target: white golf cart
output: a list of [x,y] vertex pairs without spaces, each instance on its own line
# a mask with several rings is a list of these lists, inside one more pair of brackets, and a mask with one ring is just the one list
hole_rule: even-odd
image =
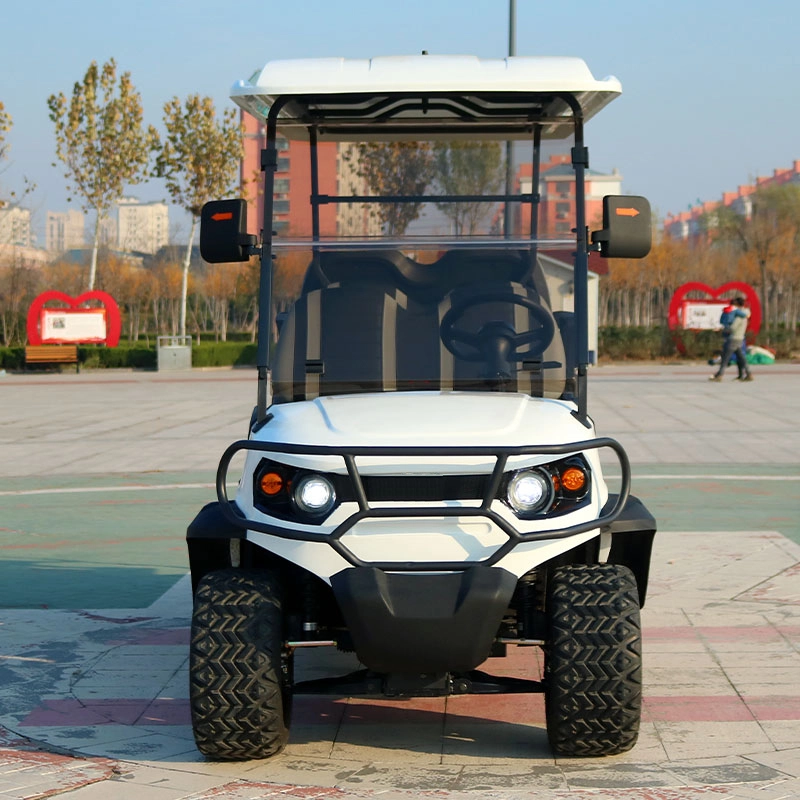
[[[638,735],[642,688],[640,608],[645,599],[655,520],[630,492],[630,464],[619,442],[597,436],[587,411],[589,255],[642,258],[650,248],[650,210],[643,197],[605,197],[602,228],[589,236],[586,216],[584,123],[621,92],[617,79],[596,80],[580,59],[524,57],[494,60],[424,55],[407,57],[275,61],[231,90],[237,104],[265,123],[263,227],[258,237],[248,233],[244,200],[217,200],[203,207],[200,248],[206,262],[235,262],[260,257],[257,403],[246,440],[233,443],[220,459],[216,501],[203,508],[187,530],[194,595],[190,673],[193,728],[199,750],[212,760],[260,758],[280,752],[288,740],[293,695],[301,693],[403,697],[477,693],[545,692],[548,740],[559,755],[601,756],[631,749]],[[540,225],[540,153],[557,141],[568,146],[568,226]],[[308,163],[292,163],[292,182],[308,173],[309,231],[280,225],[288,183],[277,179],[288,142],[307,141]],[[305,647],[330,647],[354,653],[363,669],[312,681],[294,681],[294,653]],[[476,668],[489,657],[505,656],[508,647],[541,647],[545,673],[526,679],[493,676]],[[543,251],[565,253],[573,268],[574,311],[554,311],[542,262]],[[295,301],[284,315],[273,308],[273,274],[301,258],[308,267]],[[507,144],[515,164],[531,164],[532,190],[499,192],[498,154]],[[618,476],[613,493],[607,488],[600,461],[610,459]],[[238,490],[229,498],[229,468],[236,457]]]

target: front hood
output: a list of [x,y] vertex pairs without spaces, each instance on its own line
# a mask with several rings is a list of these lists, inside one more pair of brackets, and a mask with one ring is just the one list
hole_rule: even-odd
[[576,407],[572,403],[508,393],[457,393],[416,392],[331,396],[314,400],[271,406],[272,419],[253,437],[260,441],[318,445],[379,446],[501,446],[559,444],[593,437],[594,432],[580,424],[570,412]]

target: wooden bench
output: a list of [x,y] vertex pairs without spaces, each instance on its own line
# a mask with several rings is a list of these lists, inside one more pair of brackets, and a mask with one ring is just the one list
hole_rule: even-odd
[[62,344],[60,345],[28,345],[25,349],[25,357],[26,365],[31,364],[76,364],[76,371],[79,371],[78,352],[77,344]]

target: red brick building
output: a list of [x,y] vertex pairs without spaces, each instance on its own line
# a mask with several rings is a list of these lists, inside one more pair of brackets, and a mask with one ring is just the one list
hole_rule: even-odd
[[[554,154],[540,165],[540,177],[539,236],[560,238],[569,236],[574,225],[576,206],[574,172],[569,154]],[[602,218],[602,200],[605,195],[620,194],[622,178],[616,169],[609,175],[587,168],[586,173],[586,220],[590,228],[599,228]],[[532,163],[522,163],[518,169],[515,184],[515,191],[522,193],[532,192]],[[516,208],[514,218],[514,233],[523,236],[530,228],[530,206],[526,204]]]
[[[278,145],[278,167],[275,177],[275,190],[273,230],[279,235],[310,236],[312,232],[310,198],[310,158],[309,145],[304,142],[289,141],[279,136]],[[263,185],[260,165],[261,151],[266,145],[266,127],[249,114],[241,111],[241,119],[244,126],[244,155],[240,169],[240,178],[248,205],[248,221],[250,232],[262,229],[264,208]],[[336,194],[338,180],[337,145],[333,143],[322,143],[318,146],[319,192],[323,194]],[[337,204],[329,204],[320,207],[320,234],[324,236],[335,235],[337,227]]]
[[740,185],[736,191],[723,192],[721,200],[700,202],[683,212],[667,215],[664,224],[664,233],[674,239],[694,239],[706,234],[702,221],[703,217],[721,207],[727,207],[748,219],[752,209],[752,195],[759,189],[769,186],[796,183],[800,184],[800,160],[795,160],[791,168],[775,169],[770,177],[757,177],[754,184]]

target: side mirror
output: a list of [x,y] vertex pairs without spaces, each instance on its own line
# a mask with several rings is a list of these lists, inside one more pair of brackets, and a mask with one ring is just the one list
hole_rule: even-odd
[[236,199],[234,200],[211,201],[203,205],[201,212],[200,247],[201,257],[209,263],[247,262],[257,243],[257,236],[247,234],[247,205],[245,200]]
[[652,241],[651,218],[651,211],[649,202],[646,198],[638,196],[620,196],[608,195],[603,198],[603,229],[592,233],[591,240],[593,244],[597,244],[601,256],[609,258],[643,258],[649,253]]

